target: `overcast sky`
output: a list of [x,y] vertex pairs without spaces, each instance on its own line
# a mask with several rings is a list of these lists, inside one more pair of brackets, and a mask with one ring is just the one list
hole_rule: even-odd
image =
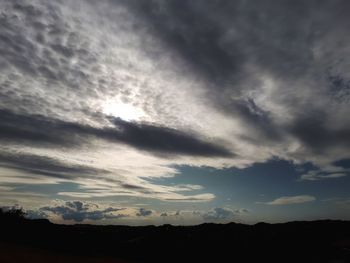
[[74,0],[0,0],[0,206],[17,205],[24,208],[30,217],[44,217],[59,223],[134,224],[189,224],[236,221],[248,223],[330,218],[349,219],[350,211],[350,78],[350,2],[338,0],[211,1],[159,0]]

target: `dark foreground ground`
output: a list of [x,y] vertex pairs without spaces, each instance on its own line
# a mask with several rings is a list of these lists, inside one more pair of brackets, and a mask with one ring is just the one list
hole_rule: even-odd
[[329,221],[293,222],[282,224],[272,224],[260,223],[253,226],[233,223],[227,224],[205,224],[187,227],[166,225],[157,227],[153,226],[140,227],[76,225],[72,226],[56,225],[44,220],[29,220],[25,219],[11,220],[4,220],[0,218],[0,263],[15,262],[106,262],[126,263],[137,262],[335,262],[350,262],[350,221]]

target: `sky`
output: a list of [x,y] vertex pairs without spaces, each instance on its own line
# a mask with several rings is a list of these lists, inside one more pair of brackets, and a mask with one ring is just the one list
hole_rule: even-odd
[[200,1],[170,0],[56,0],[0,0],[0,207],[22,207],[30,218],[46,218],[56,223],[73,224],[77,223],[138,225],[161,224],[189,225],[207,222],[224,223],[232,221],[251,224],[262,221],[274,223],[296,220],[350,219],[350,47],[350,2],[345,0],[267,0],[257,1],[235,0]]

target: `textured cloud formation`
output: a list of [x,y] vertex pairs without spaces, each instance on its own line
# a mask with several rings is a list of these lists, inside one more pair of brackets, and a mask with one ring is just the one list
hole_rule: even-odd
[[205,80],[203,88],[207,90],[214,108],[243,124],[237,137],[243,139],[247,146],[256,143],[259,149],[259,157],[266,153],[265,159],[272,155],[299,161],[309,160],[320,165],[333,161],[339,158],[349,157],[346,149],[349,145],[350,132],[347,111],[349,100],[349,77],[347,72],[348,62],[342,59],[348,55],[347,43],[349,39],[346,33],[350,21],[347,16],[348,2],[316,1],[264,1],[257,4],[244,1],[218,1],[204,4],[200,1],[182,2],[170,1],[146,1],[141,5],[135,1],[131,1],[132,9],[154,28],[154,32],[186,61],[189,68]]
[[269,202],[265,204],[272,205],[282,205],[297,204],[309,202],[316,200],[316,198],[312,196],[306,195],[301,195],[297,196],[286,196],[278,198],[270,202]]
[[[245,214],[249,212],[247,209],[234,209],[218,207],[210,210],[197,210],[167,211],[159,212],[150,209],[133,207],[116,207],[107,203],[103,203],[84,201],[73,201],[53,200],[50,205],[40,207],[37,209],[29,209],[25,210],[26,217],[32,219],[39,219],[46,218],[53,222],[62,223],[94,223],[98,220],[100,224],[109,224],[114,221],[121,225],[128,224],[144,224],[149,225],[150,222],[157,225],[161,225],[165,222],[177,225],[188,225],[199,224],[205,222],[225,222],[236,221]],[[0,207],[3,209],[11,209],[12,207]]]
[[0,163],[2,167],[7,168],[18,170],[22,171],[28,174],[36,175],[40,175],[60,179],[69,179],[74,178],[83,174],[84,176],[95,175],[99,173],[103,173],[108,171],[99,170],[92,167],[79,165],[71,165],[64,163],[60,162],[56,159],[48,158],[50,157],[36,155],[15,153],[8,153],[0,152]]
[[206,221],[210,221],[225,220],[233,220],[236,214],[236,212],[228,208],[224,208],[218,207],[206,213],[202,214],[203,219]]
[[[61,205],[41,207],[38,212],[40,217],[49,217],[49,213],[60,216],[64,220],[72,220],[76,222],[81,222],[85,220],[95,220],[112,219],[116,219],[128,216],[120,213],[117,214],[113,213],[125,209],[121,208],[115,208],[111,207],[105,208],[100,208],[97,204],[91,203],[84,203],[80,201],[68,201]],[[31,215],[34,213],[30,213],[30,217]]]
[[[9,195],[14,188],[24,184],[50,184],[75,183],[78,189],[60,189],[54,194],[74,198],[106,198],[116,196],[130,196],[157,199],[170,202],[200,202],[213,200],[215,196],[199,186],[187,185],[157,185],[152,179],[175,176],[178,172],[176,165],[242,168],[277,157],[297,164],[312,163],[316,169],[302,176],[300,180],[315,180],[345,176],[349,171],[334,165],[334,161],[350,158],[350,121],[348,117],[350,97],[350,64],[346,58],[350,55],[348,29],[350,25],[348,1],[265,1],[257,2],[219,0],[210,2],[165,0],[137,1],[92,1],[0,0],[0,175],[0,187]],[[213,217],[222,212],[213,211]],[[17,201],[24,200],[19,194]]]
[[148,210],[144,208],[140,208],[138,213],[135,215],[144,217],[146,216],[150,216],[153,212],[150,210]]

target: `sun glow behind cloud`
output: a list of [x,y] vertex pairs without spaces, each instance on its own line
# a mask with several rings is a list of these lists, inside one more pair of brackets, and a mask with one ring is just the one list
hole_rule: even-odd
[[137,121],[141,119],[145,114],[141,109],[136,107],[131,104],[124,103],[119,101],[108,101],[103,107],[103,112],[104,114],[109,115],[120,118],[126,121]]

